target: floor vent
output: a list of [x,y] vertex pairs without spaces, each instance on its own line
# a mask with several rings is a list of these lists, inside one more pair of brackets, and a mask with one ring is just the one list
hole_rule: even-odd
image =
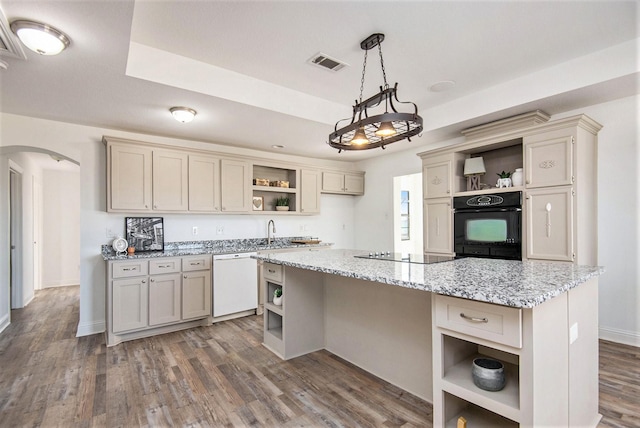
[[333,58],[332,58],[325,54],[320,52],[315,55],[307,61],[311,64],[327,70],[333,71],[337,71],[349,65]]

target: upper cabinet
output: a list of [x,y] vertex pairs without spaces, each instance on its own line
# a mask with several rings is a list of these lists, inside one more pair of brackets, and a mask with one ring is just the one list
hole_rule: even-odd
[[341,172],[327,171],[301,166],[193,149],[178,150],[172,146],[164,146],[104,136],[103,140],[107,149],[107,211],[127,213],[194,213],[304,215],[311,215],[320,213],[320,192],[360,195],[364,194],[364,172]]
[[232,160],[222,159],[221,164],[221,209],[223,213],[244,212],[249,211],[250,201],[250,164],[245,161]]
[[572,184],[574,180],[573,165],[573,147],[575,139],[573,135],[567,135],[554,138],[550,138],[543,134],[527,137],[524,141],[526,165],[524,169],[526,174],[525,185],[528,188],[532,188],[552,186],[568,185]]
[[200,212],[220,212],[220,159],[212,156],[194,155],[189,154],[189,211]]
[[164,211],[186,211],[188,208],[188,155],[182,152],[165,150],[157,150],[153,149],[153,210]]
[[127,145],[109,145],[108,150],[108,156],[109,162],[107,186],[108,206],[108,211],[150,211],[152,207],[152,149],[145,147],[139,147]]
[[322,192],[325,193],[346,194],[355,195],[364,195],[364,173],[354,172],[356,173],[348,173],[324,171],[322,174]]
[[302,169],[300,173],[301,178],[300,197],[300,212],[304,214],[312,214],[320,212],[320,197],[321,179],[320,172],[316,170]]

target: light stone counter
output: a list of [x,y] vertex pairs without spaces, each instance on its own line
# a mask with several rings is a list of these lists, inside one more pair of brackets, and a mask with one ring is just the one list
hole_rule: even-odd
[[532,308],[569,290],[604,272],[603,267],[591,266],[578,266],[573,264],[531,261],[519,261],[473,258],[467,258],[426,265],[411,263],[356,258],[353,256],[369,254],[365,251],[336,249],[325,249],[316,251],[292,253],[266,253],[255,256],[256,259],[271,263],[352,278],[393,285],[473,300],[520,308]]

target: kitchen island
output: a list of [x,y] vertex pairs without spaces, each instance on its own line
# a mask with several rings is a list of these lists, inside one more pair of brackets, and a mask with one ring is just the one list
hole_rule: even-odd
[[[325,349],[411,393],[434,403],[434,427],[454,425],[460,415],[466,417],[471,426],[596,426],[598,422],[597,278],[603,268],[561,263],[529,262],[469,258],[427,265],[354,257],[368,253],[352,250],[321,250],[302,253],[260,254],[256,258],[264,262],[265,312],[264,345],[286,360],[321,349]],[[507,382],[502,392],[481,391],[471,380],[471,361],[478,355],[488,356],[504,362]],[[282,288],[284,299],[281,306],[273,305],[272,296],[275,288]]]

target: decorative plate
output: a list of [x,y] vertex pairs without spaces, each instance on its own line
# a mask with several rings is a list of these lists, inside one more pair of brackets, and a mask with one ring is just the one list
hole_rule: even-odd
[[115,252],[118,253],[122,253],[126,252],[128,245],[127,241],[123,238],[122,237],[118,237],[113,241],[112,246]]

